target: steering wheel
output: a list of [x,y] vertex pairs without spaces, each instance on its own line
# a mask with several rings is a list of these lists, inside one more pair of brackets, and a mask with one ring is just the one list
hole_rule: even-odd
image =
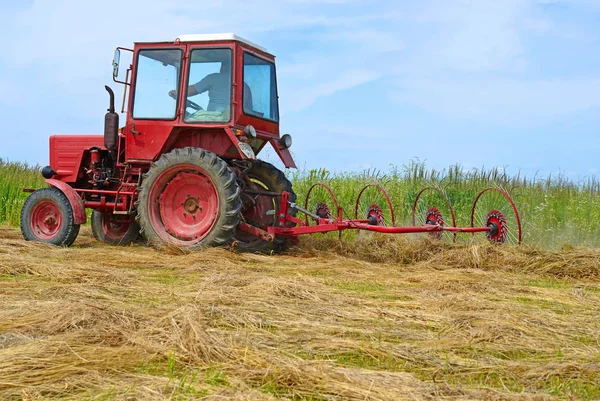
[[[204,110],[201,106],[194,102],[188,99],[186,99],[186,108],[189,107],[196,111]],[[169,91],[169,96],[176,100],[176,95],[170,92]]]

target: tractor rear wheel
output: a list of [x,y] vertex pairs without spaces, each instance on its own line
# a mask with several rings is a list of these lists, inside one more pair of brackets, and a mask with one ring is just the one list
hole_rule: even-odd
[[[251,167],[246,173],[246,186],[242,192],[242,215],[247,223],[264,230],[268,227],[273,226],[279,213],[281,197],[258,195],[245,191],[262,191],[275,192],[280,194],[284,191],[289,192],[289,202],[295,202],[296,196],[292,188],[292,183],[285,177],[284,173],[271,164],[260,160],[254,160]],[[277,236],[273,242],[269,242],[238,229],[235,234],[236,248],[242,251],[259,252],[284,251],[290,244],[289,238]],[[289,214],[295,217],[296,209],[289,209]]]
[[119,215],[109,212],[101,212],[94,209],[91,219],[91,227],[93,235],[96,240],[115,245],[127,245],[136,241],[139,237],[139,226],[132,215]]
[[137,220],[141,228],[142,235],[151,243],[156,245],[169,244],[194,250],[207,246],[221,246],[231,243],[236,228],[239,223],[241,206],[240,191],[235,175],[226,163],[213,153],[197,148],[188,147],[174,150],[161,156],[144,176],[137,203]]
[[79,232],[80,226],[74,223],[74,213],[71,205],[67,197],[58,189],[54,187],[50,187],[37,190],[30,195],[25,202],[21,211],[20,222],[20,227],[25,240],[41,242],[59,246],[70,246],[75,240]]

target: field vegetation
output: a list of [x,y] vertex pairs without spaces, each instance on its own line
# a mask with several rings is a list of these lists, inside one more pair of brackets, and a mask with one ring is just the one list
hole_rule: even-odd
[[21,207],[29,194],[22,191],[23,188],[32,188],[37,189],[45,186],[44,180],[40,173],[39,166],[31,166],[25,163],[5,161],[0,158],[0,224],[18,225],[20,216]]

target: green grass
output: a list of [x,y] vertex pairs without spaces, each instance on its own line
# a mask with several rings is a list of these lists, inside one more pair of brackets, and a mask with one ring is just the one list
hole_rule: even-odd
[[[334,174],[325,169],[292,172],[289,176],[292,180],[300,204],[304,205],[305,194],[314,183],[323,182],[331,187],[347,217],[353,217],[357,195],[365,185],[377,183],[383,186],[391,198],[396,216],[396,225],[409,224],[414,200],[421,189],[428,186],[439,187],[445,192],[454,210],[458,226],[469,226],[472,205],[479,191],[487,187],[500,187],[508,191],[515,202],[522,220],[524,242],[544,247],[559,248],[566,244],[596,247],[600,246],[600,196],[600,181],[593,176],[576,183],[562,175],[543,177],[526,177],[520,174],[511,176],[502,169],[477,169],[467,170],[458,165],[443,170],[427,169],[424,163],[412,162],[401,167],[392,167],[388,173],[377,170]],[[429,197],[426,202],[441,209],[447,222],[449,215],[436,197]],[[494,203],[506,214],[506,204],[502,205],[502,200],[493,199]],[[465,234],[458,238],[468,238]]]
[[[559,248],[567,244],[596,247],[600,246],[600,189],[600,181],[593,176],[576,183],[564,176],[528,177],[518,174],[511,176],[502,169],[477,169],[467,170],[458,165],[443,170],[427,169],[424,163],[416,161],[400,167],[392,167],[387,173],[377,170],[367,170],[362,172],[332,173],[326,169],[295,171],[288,172],[300,205],[304,205],[305,196],[312,184],[319,182],[327,183],[333,190],[346,217],[353,217],[356,197],[365,184],[379,183],[386,189],[392,200],[397,225],[411,224],[411,211],[414,200],[419,190],[427,186],[439,187],[445,192],[454,209],[458,226],[469,226],[472,204],[478,192],[487,187],[501,187],[509,191],[516,204],[522,219],[524,242],[544,247]],[[39,167],[17,162],[10,162],[0,159],[0,224],[18,225],[20,210],[28,194],[22,192],[22,188],[40,188],[45,186]],[[425,197],[427,207],[434,206],[445,209],[436,194]],[[443,209],[445,220],[450,221],[449,213]],[[506,211],[507,204],[497,206]],[[458,238],[470,238],[464,234]]]
[[23,188],[41,188],[45,186],[44,180],[39,171],[39,166],[31,166],[25,163],[13,162],[7,162],[0,158],[0,223],[7,223],[11,225],[19,225],[20,211],[23,203],[29,194],[22,191]]

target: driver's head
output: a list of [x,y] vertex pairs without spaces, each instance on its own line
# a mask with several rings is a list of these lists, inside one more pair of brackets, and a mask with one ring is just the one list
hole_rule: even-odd
[[230,61],[228,60],[223,60],[221,64],[220,73],[229,73],[230,71]]

